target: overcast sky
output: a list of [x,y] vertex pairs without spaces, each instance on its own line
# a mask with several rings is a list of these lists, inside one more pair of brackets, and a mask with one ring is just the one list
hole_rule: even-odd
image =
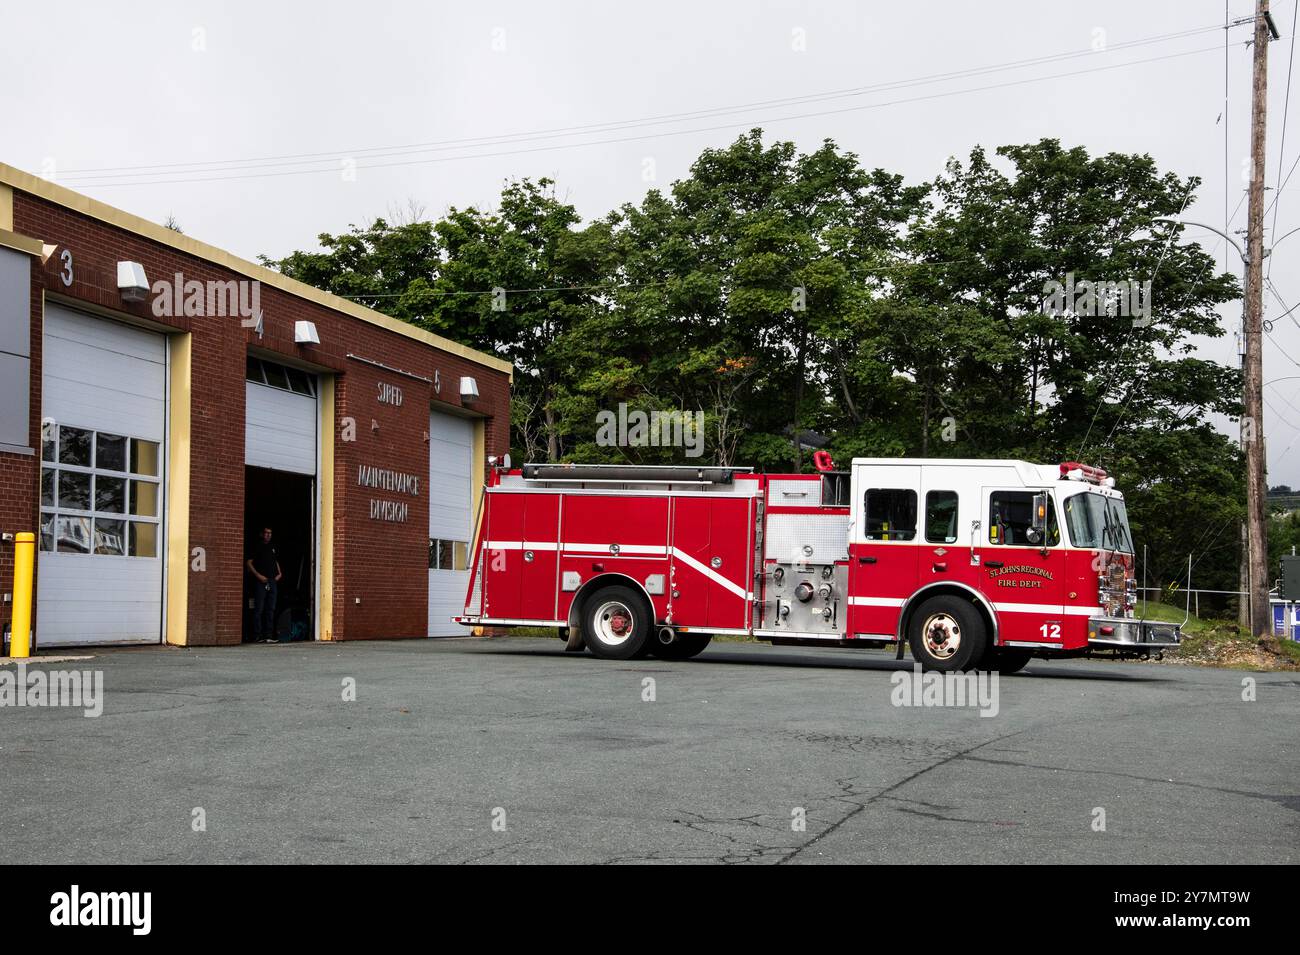
[[[493,205],[506,178],[549,176],[586,217],[594,217],[682,176],[703,147],[725,145],[752,125],[811,150],[828,137],[875,165],[919,181],[935,177],[949,156],[1052,136],[1092,151],[1150,152],[1162,169],[1205,179],[1187,216],[1222,228],[1226,211],[1237,210],[1231,229],[1243,228],[1249,97],[1249,25],[1228,31],[1228,115],[1224,116],[1224,0],[983,0],[979,2],[590,2],[363,3],[171,2],[154,5],[64,1],[56,5],[7,4],[0,33],[0,159],[157,222],[173,214],[188,234],[249,258],[316,247],[316,235],[367,222],[413,198],[434,216],[452,205]],[[1270,484],[1300,485],[1300,326],[1267,294],[1265,319],[1279,319],[1263,349]],[[1274,0],[1274,16],[1284,37],[1270,46],[1269,196],[1300,153],[1300,115],[1281,143],[1295,3]],[[1271,264],[1271,279],[1288,306],[1300,302],[1299,235],[1281,245]],[[1202,356],[1235,363],[1240,302],[1223,309],[1224,338],[1201,345]],[[1277,203],[1276,236],[1300,226],[1300,172]],[[1211,232],[1192,232],[1240,277],[1240,262]],[[882,89],[886,85],[1044,58],[1040,63]],[[1251,15],[1254,0],[1230,0],[1231,19]],[[733,108],[803,97],[803,102]],[[824,96],[867,87],[865,95]]]

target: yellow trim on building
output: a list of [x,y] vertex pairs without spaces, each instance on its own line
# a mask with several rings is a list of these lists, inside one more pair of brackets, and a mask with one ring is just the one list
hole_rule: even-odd
[[319,476],[320,514],[318,533],[319,551],[318,624],[317,628],[318,640],[333,640],[333,594],[334,572],[333,545],[334,541],[335,403],[335,376],[323,374],[319,376],[318,397],[319,412],[320,470]]
[[[0,226],[0,245],[18,251],[37,256],[41,256],[43,249],[43,243],[39,240],[17,234]],[[0,196],[0,206],[4,198]]]
[[0,183],[0,230],[9,231],[13,230],[13,202],[12,187]]
[[177,333],[168,336],[169,362],[168,428],[166,505],[167,511],[166,552],[166,614],[164,638],[167,643],[181,646],[188,645],[188,595],[190,575],[189,533],[191,470],[192,333]]
[[[484,419],[480,418],[473,421],[471,484],[472,493],[471,508],[471,524],[477,520],[480,511],[481,501],[486,480],[486,454],[485,441],[486,423]],[[476,529],[472,525],[469,531],[472,535]],[[471,536],[470,548],[474,546],[474,541]]]
[[[512,363],[452,341],[330,293],[320,290],[217,248],[0,162],[0,228],[12,229],[12,190],[16,189],[168,246],[182,252],[210,261],[269,286],[466,359],[482,366],[512,375]],[[8,193],[9,225],[5,225],[5,193]]]

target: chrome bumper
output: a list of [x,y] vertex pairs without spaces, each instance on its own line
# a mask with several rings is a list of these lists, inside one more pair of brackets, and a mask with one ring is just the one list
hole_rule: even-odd
[[1179,625],[1155,621],[1142,621],[1131,618],[1091,617],[1089,621],[1089,647],[1133,649],[1139,650],[1176,648],[1180,645],[1182,636]]

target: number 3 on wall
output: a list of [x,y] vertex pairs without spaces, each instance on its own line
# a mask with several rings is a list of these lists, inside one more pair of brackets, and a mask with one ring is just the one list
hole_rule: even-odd
[[70,287],[73,282],[73,258],[70,250],[64,249],[60,254],[60,261],[62,264],[62,268],[60,272],[60,278],[65,287]]
[[1040,628],[1040,632],[1044,639],[1058,640],[1061,638],[1060,631],[1060,623],[1045,623]]

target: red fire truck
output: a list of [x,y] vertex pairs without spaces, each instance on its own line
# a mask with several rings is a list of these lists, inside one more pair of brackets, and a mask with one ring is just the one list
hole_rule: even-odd
[[731,467],[529,464],[517,470],[491,462],[474,545],[475,558],[461,624],[472,627],[553,626],[572,648],[615,660],[645,655],[681,660],[701,653],[715,634],[745,635],[779,644],[904,649],[928,670],[1019,670],[1033,657],[1068,657],[1098,652],[1145,657],[1179,645],[1179,626],[1137,619],[1134,549],[1122,495],[1102,470],[1073,462],[1048,467],[1014,460],[854,459],[848,471],[835,471],[821,451],[816,474],[762,474]]

